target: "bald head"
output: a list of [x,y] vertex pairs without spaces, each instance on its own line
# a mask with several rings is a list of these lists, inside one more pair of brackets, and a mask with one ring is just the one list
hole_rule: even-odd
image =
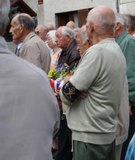
[[49,31],[47,27],[41,24],[39,24],[35,29],[35,33],[44,41],[48,40],[47,39],[46,34],[47,36],[48,31]]
[[95,34],[100,35],[113,35],[115,24],[115,15],[112,9],[108,7],[104,6],[98,6],[93,9],[88,13],[87,22],[87,28],[92,25],[93,26],[92,31],[96,32],[95,33]]
[[103,20],[104,19],[109,22],[109,19],[111,23],[112,21],[115,22],[115,15],[112,9],[106,6],[98,6],[94,8],[89,12],[88,16],[88,20],[92,20],[96,23],[100,23],[102,22],[98,20]]
[[66,25],[68,27],[72,29],[75,29],[75,23],[73,21],[69,21]]
[[47,27],[49,31],[51,30],[55,30],[55,27],[53,23],[48,23]]

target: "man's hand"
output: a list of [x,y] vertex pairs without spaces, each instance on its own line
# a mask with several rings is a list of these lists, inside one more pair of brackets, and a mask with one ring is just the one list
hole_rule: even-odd
[[84,99],[88,96],[88,92],[85,91],[81,92],[80,97],[80,98]]

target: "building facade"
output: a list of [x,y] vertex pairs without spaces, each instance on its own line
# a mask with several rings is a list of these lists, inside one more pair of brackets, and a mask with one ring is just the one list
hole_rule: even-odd
[[55,27],[57,27],[61,25],[65,25],[69,20],[73,20],[76,24],[76,26],[80,26],[85,23],[87,14],[89,11],[89,10],[98,5],[106,5],[110,7],[116,12],[117,12],[135,15],[135,9],[134,11],[135,5],[135,0],[93,0],[69,0],[65,2],[65,0],[40,0],[43,2],[38,4],[37,3],[37,7],[38,23],[42,24],[53,23],[57,26]]
[[120,13],[126,14],[130,14],[135,16],[135,8],[134,10],[135,6],[135,0],[120,0],[119,4],[120,8]]
[[48,23],[53,23],[57,27],[61,25],[65,25],[69,20],[73,20],[76,24],[76,26],[80,26],[85,23],[87,14],[89,11],[89,10],[98,5],[106,5],[110,7],[115,11],[119,11],[117,12],[135,15],[135,9],[134,11],[135,5],[135,0],[91,0],[67,0],[69,1],[61,0],[17,0],[10,0],[13,1],[22,1],[26,3],[36,14],[37,12],[37,19],[39,24],[43,24],[45,25]]
[[[114,0],[93,0],[69,0],[65,2],[65,0],[44,0],[43,3],[44,4],[38,4],[38,7],[40,12],[38,12],[38,23],[43,23],[44,21],[44,24],[50,23],[54,23],[56,26],[57,27],[61,25],[65,25],[69,20],[73,20],[76,24],[76,26],[80,26],[84,24],[85,24],[86,20],[87,14],[89,11],[89,10],[98,5],[107,5],[111,7],[115,10],[116,10],[116,1]],[[44,16],[43,18],[43,14],[44,12]],[[42,8],[42,12],[41,10]]]
[[[101,5],[106,5],[110,7],[116,12],[118,11],[118,12],[126,14],[130,14],[135,15],[135,9],[134,11],[135,5],[135,0],[66,0],[68,1],[62,0],[10,0],[11,2],[11,6],[16,8],[17,7],[19,12],[25,12],[37,18],[38,24],[48,25],[46,24],[51,23],[52,23],[57,27],[61,25],[65,25],[68,21],[73,20],[78,28],[79,25],[79,27],[85,24],[87,15],[90,9],[91,9],[96,6]],[[15,50],[12,43],[11,42],[11,46],[9,42],[9,44],[12,51],[14,51]],[[9,26],[6,33],[10,33],[9,32]],[[11,41],[11,39],[9,38],[6,40]],[[9,35],[9,34],[5,37],[10,37]]]

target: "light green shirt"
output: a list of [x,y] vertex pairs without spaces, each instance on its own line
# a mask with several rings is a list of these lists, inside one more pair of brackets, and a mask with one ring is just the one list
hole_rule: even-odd
[[[124,83],[126,76],[126,64],[125,59],[119,47],[114,40],[110,38],[111,39],[106,39],[88,49],[80,61],[79,65],[76,71],[72,77],[71,77],[70,81],[75,87],[77,89],[81,91],[86,91],[89,95],[83,99],[81,98],[77,99],[74,103],[70,105],[67,111],[67,119],[69,128],[72,130],[73,136],[73,140],[76,140],[88,143],[101,144],[108,144],[112,142],[115,138],[116,126],[116,118],[120,104],[120,101]],[[63,97],[64,102],[66,103],[65,97]]]

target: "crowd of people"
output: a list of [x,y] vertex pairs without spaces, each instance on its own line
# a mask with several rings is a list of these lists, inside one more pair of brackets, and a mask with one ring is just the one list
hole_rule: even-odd
[[[0,0],[0,67],[0,85],[1,89],[0,94],[0,160],[90,160],[135,160],[135,67],[134,63],[135,59],[135,40],[134,36],[135,28],[135,18],[131,15],[123,15],[119,13],[115,13],[112,9],[106,6],[98,6],[90,10],[86,18],[86,24],[78,28],[73,21],[69,21],[65,26],[59,26],[57,29],[51,22],[47,25],[39,24],[35,27],[35,22],[31,16],[25,13],[18,13],[9,21],[8,16],[10,8],[10,0]],[[7,43],[3,37],[7,26],[10,22],[10,32],[12,36],[12,40],[17,46],[14,54],[8,48]]]

